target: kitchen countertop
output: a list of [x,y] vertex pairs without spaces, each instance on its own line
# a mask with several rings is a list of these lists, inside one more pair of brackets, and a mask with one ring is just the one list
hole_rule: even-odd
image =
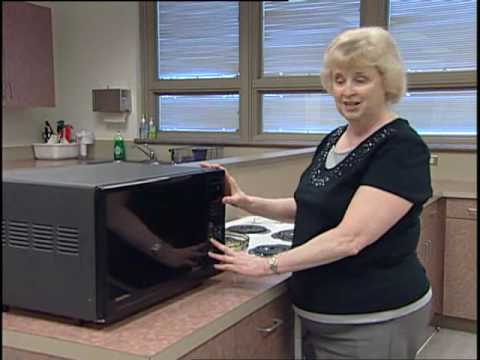
[[[250,278],[228,273],[223,273],[205,281],[202,285],[188,292],[159,304],[117,323],[102,329],[90,326],[78,326],[53,317],[15,310],[2,314],[3,346],[28,351],[66,358],[110,359],[129,360],[152,359],[175,359],[182,356],[281,295],[286,291],[285,281],[289,276],[288,274],[276,277]],[[435,194],[426,204],[443,197],[453,197],[473,199],[477,197],[475,182],[435,180],[431,183]],[[21,160],[17,161],[4,161],[2,165],[4,170],[9,169],[69,165],[81,163],[77,160],[48,161],[42,160]]]
[[41,315],[19,310],[13,310],[2,314],[3,346],[72,359],[102,360],[107,359],[132,360],[149,359],[176,359],[189,352],[276,298],[286,291],[285,281],[289,274],[273,277],[253,278],[227,273],[222,273],[205,281],[196,288],[104,328],[96,326],[81,326],[47,315]]
[[435,178],[432,182],[432,186],[434,193],[434,197],[441,197],[464,198],[473,199],[477,198],[477,193],[476,182],[472,181],[446,180],[435,180]]
[[7,170],[24,168],[45,167],[53,167],[81,164],[85,162],[77,159],[52,160],[39,160],[27,159],[25,160],[6,160],[2,162],[2,169]]

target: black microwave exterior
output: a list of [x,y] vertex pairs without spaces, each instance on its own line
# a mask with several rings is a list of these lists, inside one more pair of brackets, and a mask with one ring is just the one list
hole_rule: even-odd
[[[225,229],[225,207],[221,200],[224,190],[224,172],[220,170],[178,166],[126,163],[112,164],[78,165],[64,167],[17,170],[4,172],[2,180],[2,258],[3,262],[2,281],[3,310],[17,308],[55,315],[82,322],[108,324],[121,319],[198,285],[205,279],[217,273],[210,258],[206,256],[201,266],[179,276],[141,288],[130,287],[111,278],[107,259],[109,252],[107,237],[105,198],[110,192],[133,189],[141,192],[143,188],[155,186],[161,188],[172,181],[177,183],[176,189],[181,189],[183,180],[186,187],[196,183],[199,198],[205,202],[199,205],[205,212],[199,231],[206,237],[214,237],[223,242]],[[111,288],[120,288],[123,292],[118,297]],[[195,203],[197,195],[189,198]],[[190,226],[186,217],[184,227]],[[170,206],[176,206],[173,200]]]

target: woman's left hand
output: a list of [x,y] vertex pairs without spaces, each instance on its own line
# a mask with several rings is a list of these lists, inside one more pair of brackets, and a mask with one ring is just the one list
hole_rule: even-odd
[[226,271],[230,271],[244,275],[257,277],[269,275],[271,274],[269,268],[267,259],[249,254],[242,251],[235,251],[213,239],[210,239],[211,243],[218,249],[223,252],[223,254],[215,253],[211,251],[207,254],[212,258],[218,260],[221,264],[215,264],[214,267],[219,270]]

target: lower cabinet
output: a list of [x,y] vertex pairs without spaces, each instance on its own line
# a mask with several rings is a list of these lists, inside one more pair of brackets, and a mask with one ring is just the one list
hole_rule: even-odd
[[424,208],[421,217],[421,228],[420,239],[417,248],[417,253],[419,258],[425,269],[432,288],[432,312],[438,314],[442,314],[443,304],[443,284],[444,258],[444,222],[443,222],[445,202],[441,199],[433,202]]
[[445,250],[444,296],[443,315],[471,320],[477,320],[477,233],[476,218],[477,206],[475,200],[455,199],[447,199],[446,223]]
[[182,360],[205,359],[291,359],[294,357],[293,343],[294,345],[293,322],[293,311],[289,300],[286,293],[258,310],[204,344],[200,346],[181,358]]

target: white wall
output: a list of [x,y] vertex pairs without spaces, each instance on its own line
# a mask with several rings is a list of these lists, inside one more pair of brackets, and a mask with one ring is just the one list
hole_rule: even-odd
[[[27,145],[41,140],[41,132],[44,120],[49,120],[53,127],[57,120],[63,120],[73,125],[75,130],[85,129],[94,130],[97,139],[112,139],[114,133],[119,129],[127,139],[133,139],[136,134],[136,122],[141,103],[141,71],[139,17],[139,3],[131,1],[123,2],[66,2],[31,2],[52,8],[56,108],[49,108],[2,110],[2,136],[3,146],[14,146]],[[132,110],[125,124],[107,124],[102,119],[105,114],[92,112],[91,90],[95,88],[105,88],[109,86],[130,89],[132,94]],[[105,115],[111,119],[118,120],[123,117],[115,114]]]

